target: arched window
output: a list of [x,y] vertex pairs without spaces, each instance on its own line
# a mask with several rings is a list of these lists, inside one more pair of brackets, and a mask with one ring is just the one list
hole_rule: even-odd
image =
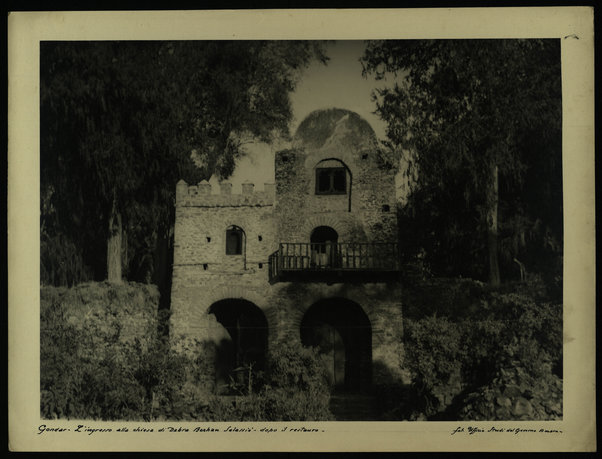
[[320,161],[315,169],[315,193],[321,195],[326,195],[347,194],[348,188],[348,171],[345,165],[341,161],[334,159]]
[[228,227],[226,231],[226,255],[242,255],[244,246],[244,231],[239,227],[233,225]]

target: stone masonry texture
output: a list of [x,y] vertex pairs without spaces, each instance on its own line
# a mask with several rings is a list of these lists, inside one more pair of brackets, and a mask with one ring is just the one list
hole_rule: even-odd
[[[355,113],[339,109],[314,111],[300,125],[288,149],[278,152],[275,157],[275,184],[265,184],[263,192],[254,191],[254,184],[246,183],[237,191],[227,182],[222,183],[217,195],[206,181],[192,186],[181,180],[177,185],[173,275],[171,305],[171,333],[173,337],[218,343],[232,338],[209,308],[220,300],[246,300],[261,310],[267,322],[268,350],[283,340],[301,340],[300,326],[307,311],[318,302],[328,308],[328,299],[342,299],[359,306],[370,322],[372,384],[406,381],[403,370],[401,287],[399,281],[346,282],[344,278],[330,285],[324,282],[270,282],[268,259],[279,247],[280,243],[309,242],[313,229],[326,225],[336,231],[339,243],[368,242],[397,242],[397,229],[394,170],[381,163],[378,142],[369,124]],[[344,167],[346,172],[346,194],[316,195],[316,167]],[[233,225],[244,230],[242,255],[226,255],[226,230]]]

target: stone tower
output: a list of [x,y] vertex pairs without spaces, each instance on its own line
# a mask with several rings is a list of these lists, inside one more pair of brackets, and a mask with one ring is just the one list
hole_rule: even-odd
[[264,191],[256,192],[252,183],[244,183],[239,193],[232,193],[230,183],[222,183],[219,194],[212,193],[211,186],[206,182],[191,186],[182,181],[177,186],[172,301],[172,335],[213,343],[215,348],[216,388],[235,368],[251,363],[261,366],[270,347],[284,340],[296,340],[320,349],[334,387],[351,392],[368,392],[374,385],[403,380],[401,335],[402,330],[395,202],[395,170],[382,159],[374,132],[367,122],[353,112],[339,109],[314,111],[300,124],[289,149],[278,152],[275,158],[275,184],[264,184]]

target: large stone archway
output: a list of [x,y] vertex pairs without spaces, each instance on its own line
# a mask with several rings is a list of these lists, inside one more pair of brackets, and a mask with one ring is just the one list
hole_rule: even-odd
[[318,300],[305,313],[300,325],[301,340],[304,345],[318,347],[331,382],[336,390],[348,392],[367,392],[371,386],[372,366],[372,328],[369,318],[358,304],[345,298],[337,297]]
[[206,313],[215,317],[214,330],[212,334],[215,347],[214,362],[216,387],[223,387],[232,381],[243,383],[251,373],[263,370],[265,366],[268,342],[268,323],[263,311],[250,301],[238,298],[221,299],[212,304]]

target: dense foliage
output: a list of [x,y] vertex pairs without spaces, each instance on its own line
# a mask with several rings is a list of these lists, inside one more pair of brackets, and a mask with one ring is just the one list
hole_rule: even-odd
[[288,343],[276,346],[268,358],[268,372],[257,374],[253,392],[234,396],[216,396],[213,392],[213,362],[209,361],[211,343],[195,342],[190,347],[194,352],[185,352],[178,342],[169,339],[164,333],[169,315],[165,312],[154,323],[153,332],[127,336],[119,320],[111,320],[112,315],[96,311],[78,316],[77,310],[86,308],[90,303],[104,302],[106,309],[129,308],[128,315],[137,308],[157,308],[157,299],[146,295],[147,286],[138,284],[109,285],[91,283],[71,289],[43,287],[41,306],[40,362],[41,416],[46,419],[153,420],[260,421],[315,420],[331,420],[328,404],[330,392],[325,373],[315,350]]
[[[40,379],[42,416],[46,418],[133,419],[140,413],[149,413],[151,409],[151,388],[160,382],[148,379],[146,368],[154,347],[158,301],[156,288],[139,284],[126,284],[115,286],[104,283],[89,283],[70,288],[43,287],[41,291],[40,314]],[[176,380],[178,375],[170,364],[174,359],[169,359],[163,363]]]
[[389,404],[391,418],[416,419],[556,419],[562,415],[562,261],[563,237],[560,42],[556,40],[393,40],[369,42],[363,58],[364,74],[372,74],[386,84],[373,93],[377,113],[387,124],[387,145],[406,163],[409,194],[397,210],[404,269],[404,363],[413,377],[411,391],[397,391]]
[[130,280],[157,283],[164,294],[169,277],[166,268],[169,264],[175,185],[179,178],[194,183],[212,176],[228,177],[232,172],[236,158],[245,153],[245,145],[251,141],[271,142],[276,136],[287,136],[291,112],[289,94],[294,89],[303,68],[314,58],[326,61],[321,44],[305,41],[185,41],[181,42],[42,42],[40,52],[41,191],[42,284],[70,285],[90,279],[119,281],[123,276]]
[[404,364],[412,376],[411,388],[388,403],[389,416],[398,419],[482,420],[557,419],[562,417],[562,304],[549,295],[540,279],[532,279],[525,284],[507,285],[501,290],[493,290],[483,283],[466,279],[432,279],[406,289],[403,302],[408,305],[404,321]]
[[[363,60],[365,70],[383,78],[395,75],[399,81],[376,92],[377,111],[387,123],[388,151],[405,155],[411,192],[398,214],[405,274],[403,293],[404,341],[403,366],[413,376],[410,387],[386,387],[377,396],[385,419],[480,420],[559,419],[562,415],[562,198],[559,45],[555,40],[423,41],[371,41]],[[176,181],[181,178],[193,183],[216,174],[227,178],[249,138],[268,142],[276,135],[286,135],[290,112],[289,94],[294,88],[299,70],[313,57],[324,58],[319,46],[309,43],[254,42],[150,43],[43,43],[41,53],[42,166],[41,185],[41,282],[70,286],[87,279],[105,278],[112,248],[116,250],[128,279],[166,283]],[[242,421],[329,420],[329,388],[316,351],[289,343],[271,344],[265,372],[249,369],[247,382],[232,382],[229,396],[214,397],[210,343],[196,342],[184,353],[178,343],[166,341],[166,320],[159,323],[159,331],[137,340],[121,340],[119,320],[79,324],[71,322],[61,299],[50,294],[41,304],[41,411],[46,418]],[[94,299],[111,311],[120,293]],[[383,164],[396,162],[383,155]]]
[[562,235],[561,108],[560,44],[557,40],[388,40],[370,42],[363,58],[364,71],[384,81],[386,86],[375,91],[376,111],[387,124],[388,145],[405,156],[411,192],[400,214],[401,241],[407,254],[419,255],[429,271],[435,276],[462,276],[489,281],[498,286],[501,279],[520,279],[527,272],[540,272],[551,278],[561,274]]
[[259,378],[256,392],[232,399],[221,397],[214,397],[206,409],[206,415],[210,420],[219,421],[225,420],[238,421],[320,421],[335,420],[329,410],[330,388],[328,384],[325,370],[316,349],[304,347],[299,343],[286,342],[275,345],[268,358],[268,364],[266,370]]

